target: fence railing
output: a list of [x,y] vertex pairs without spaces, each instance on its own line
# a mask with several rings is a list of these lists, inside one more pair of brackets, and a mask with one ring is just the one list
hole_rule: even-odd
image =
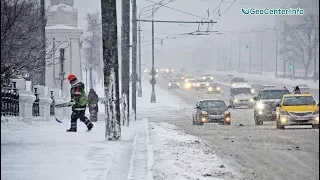
[[36,97],[36,99],[33,104],[32,109],[32,115],[35,116],[39,116],[39,95],[37,91],[37,88],[34,88],[34,93]]
[[16,84],[17,83],[13,82],[11,87],[1,87],[1,116],[19,116],[19,96],[18,91],[16,88]]
[[52,100],[52,103],[50,105],[50,116],[55,116],[55,102],[54,98],[53,91],[50,91],[50,96]]

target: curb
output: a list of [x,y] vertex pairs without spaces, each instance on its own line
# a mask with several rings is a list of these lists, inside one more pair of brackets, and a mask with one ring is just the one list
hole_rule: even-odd
[[149,128],[147,119],[144,119],[139,122],[141,122],[141,126],[145,126],[140,128],[138,127],[136,130],[136,135],[134,139],[133,146],[132,154],[130,162],[130,168],[129,172],[128,177],[129,180],[144,180],[142,179],[149,180],[153,180],[152,177],[152,173],[150,173],[150,172],[152,165],[152,158],[153,152],[151,149],[152,153],[151,155],[149,144],[148,146],[149,140],[149,135],[148,128]]

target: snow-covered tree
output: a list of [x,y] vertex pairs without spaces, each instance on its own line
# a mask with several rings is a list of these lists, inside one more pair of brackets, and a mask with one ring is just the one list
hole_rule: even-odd
[[[83,37],[84,47],[85,45],[84,52],[84,56],[86,61],[85,64],[85,68],[89,70],[90,88],[90,89],[94,87],[97,82],[100,81],[101,76],[98,75],[102,74],[103,68],[101,59],[102,45],[102,41],[101,22],[100,13],[98,12],[96,13],[87,13],[85,18],[87,22],[87,28],[86,33]],[[93,79],[93,71],[96,72],[96,79]]]
[[319,18],[317,13],[311,13],[304,16],[299,24],[289,25],[287,26],[286,37],[285,42],[283,38],[282,42],[283,44],[286,43],[286,48],[279,51],[286,54],[287,60],[293,63],[293,75],[295,75],[295,64],[298,63],[302,64],[305,70],[304,76],[307,77],[310,69],[309,69],[314,59],[314,55],[315,55],[314,51],[316,51],[319,44]]
[[[41,21],[41,6],[40,1],[34,0],[1,0],[1,85],[8,84],[10,78],[24,77],[27,73],[29,78],[31,79],[33,83],[38,84],[37,80],[40,80],[39,75],[41,70],[43,72],[43,57],[44,45],[49,46],[50,42],[48,41],[44,42],[42,35],[43,21]],[[47,53],[51,53],[49,50]]]
[[102,21],[103,59],[104,66],[103,69],[104,75],[104,79],[105,95],[107,104],[106,105],[107,115],[105,120],[106,122],[106,129],[105,138],[109,140],[116,140],[121,138],[120,106],[119,95],[119,75],[118,68],[119,70],[118,57],[118,48],[117,25],[116,0],[101,0],[102,17]]

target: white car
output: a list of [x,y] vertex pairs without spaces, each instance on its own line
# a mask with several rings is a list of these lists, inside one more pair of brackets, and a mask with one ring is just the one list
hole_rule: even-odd
[[301,84],[297,85],[299,88],[301,93],[304,94],[310,94],[310,87],[309,89],[308,85],[304,84]]
[[240,107],[241,106],[245,106],[249,108],[253,108],[254,104],[254,99],[251,92],[251,86],[239,84],[237,84],[231,88],[230,91],[230,96],[229,103],[232,108]]

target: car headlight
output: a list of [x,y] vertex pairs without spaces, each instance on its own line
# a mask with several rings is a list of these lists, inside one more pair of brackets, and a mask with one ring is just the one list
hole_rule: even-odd
[[220,89],[220,87],[215,88],[219,91]]
[[206,78],[207,77],[203,77],[204,81]]
[[234,99],[234,102],[238,102],[238,100],[236,99]]
[[213,89],[214,88],[210,87],[209,86],[208,91],[212,91]]
[[188,79],[185,79],[185,82],[188,82]]
[[288,115],[290,114],[286,111],[281,111],[280,114],[283,115]]
[[205,111],[201,111],[202,116],[203,115],[207,115],[208,113]]
[[254,102],[254,98],[253,100],[251,97],[250,102]]
[[209,83],[206,83],[206,86],[209,86]]
[[232,86],[235,86],[235,83],[233,83]]
[[171,86],[173,84],[169,83],[168,85]]
[[261,103],[263,102],[258,102],[256,105],[257,109],[260,109],[261,110],[265,108],[265,104]]
[[184,79],[184,77],[181,78]]
[[213,80],[213,77],[210,77],[211,80]]
[[255,90],[253,89],[251,89],[251,93],[254,94],[255,92]]
[[177,83],[178,87],[180,84],[181,83]]

